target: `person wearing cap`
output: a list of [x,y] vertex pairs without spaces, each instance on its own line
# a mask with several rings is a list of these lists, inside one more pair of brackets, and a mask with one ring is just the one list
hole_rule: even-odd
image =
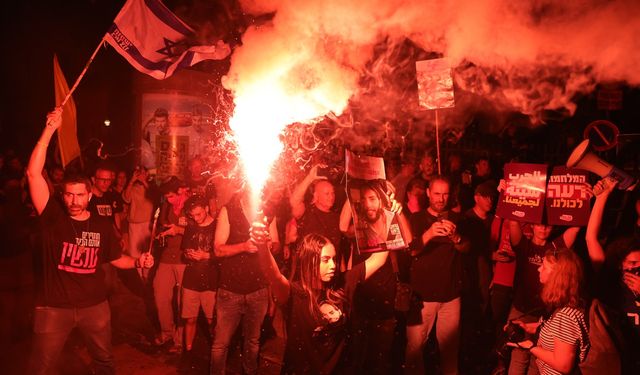
[[[565,248],[571,249],[577,237],[580,227],[569,227],[559,236],[552,240],[550,239],[554,226],[543,223],[532,225],[533,236],[530,240],[524,236],[519,222],[510,220],[509,227],[511,245],[516,255],[516,273],[514,283],[514,296],[511,310],[509,316],[509,321],[516,319],[528,323],[538,321],[545,311],[545,307],[540,297],[542,288],[539,277],[538,269],[542,264],[545,253],[549,250]],[[509,367],[509,374],[526,374],[529,368],[535,369],[536,365],[528,351],[520,348],[514,348],[511,355],[511,361]],[[498,192],[506,189],[506,180],[501,180],[498,187]]]
[[481,308],[483,313],[486,313],[486,308],[488,304],[489,287],[491,278],[492,251],[490,241],[490,234],[491,226],[494,216],[492,213],[497,194],[496,187],[490,180],[477,186],[474,192],[474,206],[465,212],[465,216],[467,221],[471,242],[471,251],[464,256],[473,263],[470,268],[477,278],[475,285],[479,288]]
[[[489,288],[492,277],[492,258],[491,227],[494,216],[492,212],[497,193],[496,186],[489,181],[476,186],[474,193],[474,206],[465,212],[465,224],[471,245],[470,252],[463,254],[463,261],[462,312],[462,346],[463,358],[480,358],[477,356],[489,354],[485,352],[478,352],[477,339],[489,339],[485,337],[479,338],[476,332],[486,332],[490,325],[488,312],[489,300]],[[486,349],[491,349],[487,345]]]

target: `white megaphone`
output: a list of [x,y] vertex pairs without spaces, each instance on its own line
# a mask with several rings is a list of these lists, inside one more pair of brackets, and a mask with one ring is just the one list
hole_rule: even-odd
[[603,178],[608,177],[612,178],[618,181],[618,189],[625,190],[631,188],[637,183],[637,179],[620,169],[608,163],[589,151],[589,140],[587,139],[579,144],[572,152],[567,161],[566,166],[570,168],[577,168],[587,170],[598,175]]

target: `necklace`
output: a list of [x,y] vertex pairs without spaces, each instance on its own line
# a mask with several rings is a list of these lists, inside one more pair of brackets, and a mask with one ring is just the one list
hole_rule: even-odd
[[[78,235],[78,231],[75,226],[74,223],[74,219],[70,218],[70,223],[75,235],[76,241],[76,246],[78,242],[79,237],[82,243],[82,244],[78,246],[78,252],[82,255],[86,252],[87,248],[84,246],[84,242],[81,236]],[[77,221],[80,222],[85,223],[86,221],[86,227],[84,231],[88,232],[89,230],[89,219],[87,219],[83,221]],[[80,233],[83,233],[82,228],[80,228]]]

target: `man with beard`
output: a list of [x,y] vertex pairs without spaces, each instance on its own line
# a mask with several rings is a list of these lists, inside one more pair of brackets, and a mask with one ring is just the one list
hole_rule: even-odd
[[410,219],[412,232],[416,236],[411,245],[412,260],[410,270],[410,283],[415,295],[423,302],[409,311],[407,322],[406,373],[424,374],[423,349],[435,322],[442,372],[446,374],[456,374],[458,370],[459,329],[462,275],[462,264],[461,253],[469,250],[469,243],[462,235],[457,226],[461,221],[461,216],[448,208],[450,185],[447,179],[438,175],[430,180],[427,195],[429,199],[429,207],[425,210],[415,213]]
[[48,115],[47,124],[32,153],[27,170],[30,192],[34,207],[42,223],[43,248],[41,254],[41,277],[38,281],[34,325],[34,339],[29,373],[35,374],[48,373],[54,368],[66,340],[73,328],[78,327],[84,336],[89,353],[93,360],[96,374],[111,374],[115,372],[111,347],[110,309],[106,297],[104,274],[99,264],[107,262],[119,268],[150,268],[153,264],[153,257],[147,252],[137,259],[121,254],[112,224],[108,219],[90,213],[87,209],[92,194],[90,180],[83,177],[68,178],[63,181],[63,195],[64,209],[56,199],[50,199],[50,191],[42,172],[50,139],[61,124],[62,109],[58,108]]
[[[367,241],[361,244],[368,248],[382,246],[385,250],[387,241],[392,241],[401,235],[398,224],[391,224],[395,215],[392,211],[388,210],[383,207],[383,201],[378,190],[369,184],[365,184],[360,188],[361,211],[359,215],[359,221],[358,230],[361,230],[363,235],[359,238]],[[394,230],[390,230],[393,225],[397,226]]]
[[[357,285],[353,298],[352,322],[353,328],[353,335],[351,344],[353,372],[372,374],[387,374],[397,370],[396,365],[402,362],[394,349],[394,344],[396,337],[396,315],[394,307],[397,279],[393,264],[397,252],[391,252],[388,259],[378,271]],[[366,241],[358,246],[361,250],[374,248],[388,250],[387,243],[400,239],[406,244],[411,241],[411,234],[408,223],[401,210],[396,209],[401,205],[393,199],[393,195],[384,197],[381,189],[367,182],[360,189],[360,205],[357,228],[360,233],[357,237]],[[349,226],[352,219],[350,203],[346,202],[341,215],[340,228],[345,234],[354,232]],[[372,253],[359,253],[354,255],[353,265],[355,266],[368,260]],[[383,203],[390,200],[389,209],[385,208]],[[397,213],[397,223],[393,219],[396,211]]]

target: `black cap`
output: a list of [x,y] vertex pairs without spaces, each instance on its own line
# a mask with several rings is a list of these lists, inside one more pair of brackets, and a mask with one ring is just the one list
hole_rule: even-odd
[[477,195],[480,195],[484,197],[488,197],[495,198],[497,195],[497,185],[492,181],[485,181],[477,186],[474,193]]

